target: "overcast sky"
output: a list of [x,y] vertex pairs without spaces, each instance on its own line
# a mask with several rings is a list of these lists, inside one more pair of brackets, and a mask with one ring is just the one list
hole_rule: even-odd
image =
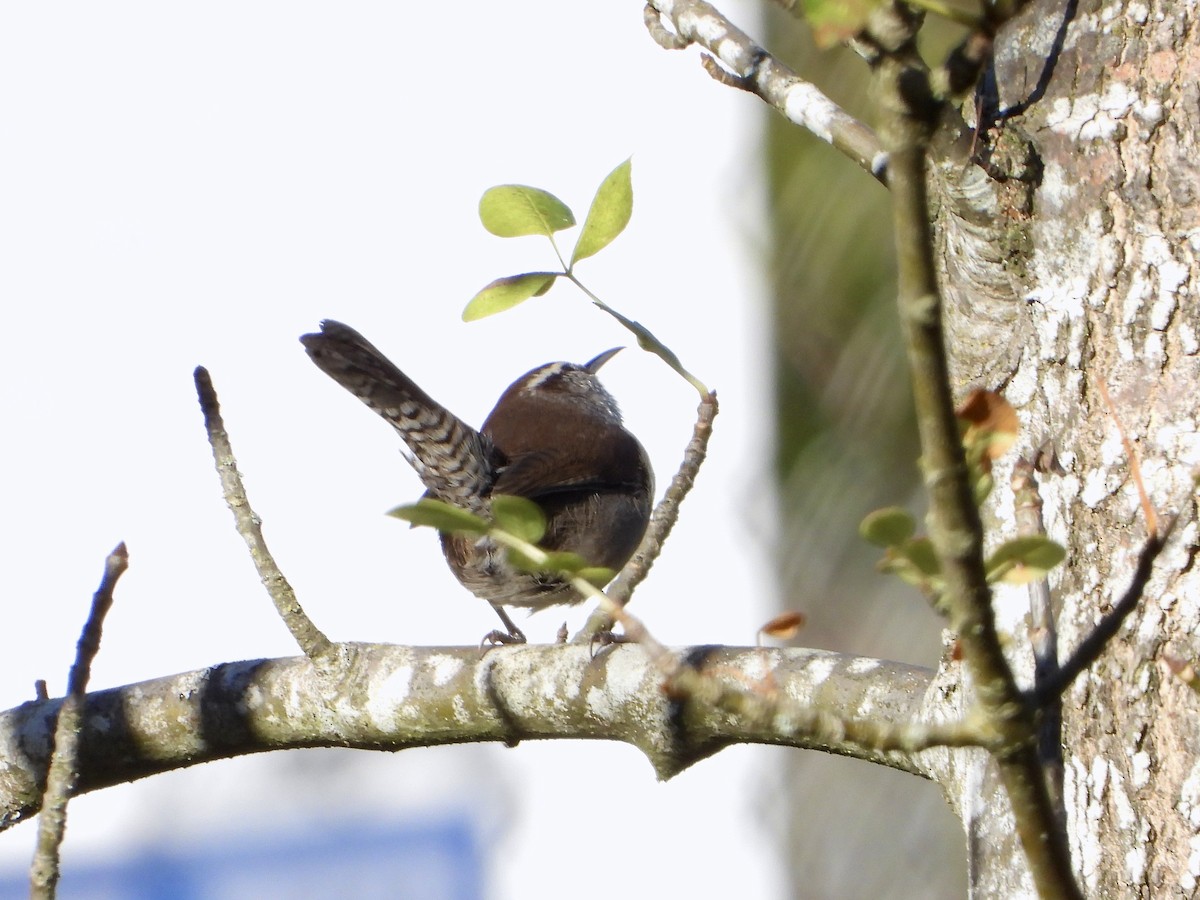
[[[108,687],[225,661],[297,653],[260,586],[221,499],[190,381],[195,364],[210,368],[254,505],[281,566],[319,626],[336,639],[468,645],[496,625],[493,612],[450,577],[431,533],[411,532],[382,512],[421,493],[391,431],[310,364],[296,338],[328,316],[358,327],[430,393],[469,421],[480,422],[509,381],[548,359],[582,361],[631,338],[566,285],[506,315],[464,326],[459,313],[473,293],[494,277],[553,265],[548,246],[534,238],[502,241],[481,229],[475,209],[487,186],[515,182],[547,187],[582,215],[602,176],[632,154],[636,212],[627,233],[578,272],[607,302],[651,327],[722,400],[709,462],[670,543],[634,608],[667,644],[749,643],[769,612],[774,509],[766,473],[768,396],[759,268],[763,259],[756,100],[710,81],[692,50],[668,54],[647,37],[639,2],[563,6],[550,0],[510,4],[118,3],[7,4],[0,15],[0,287],[7,327],[0,367],[3,403],[5,652],[0,660],[0,708],[29,700],[38,677],[60,694],[105,553],[123,539],[131,555],[94,669],[93,688]],[[431,781],[514,800],[494,806],[493,898],[607,897],[624,869],[668,874],[674,895],[772,897],[778,890],[770,773],[776,750],[739,747],[662,786],[636,751],[620,744],[550,744],[411,752],[362,762],[361,794],[434,807],[445,799]],[[303,815],[303,798],[251,795],[283,763],[269,758],[213,765],[84,798],[71,806],[67,862],[124,839],[226,828],[240,796],[260,817]],[[697,401],[691,388],[652,357],[630,349],[603,372],[665,485],[687,442]],[[518,619],[532,641],[548,642],[565,616],[577,628],[584,609]],[[26,860],[35,834],[28,825],[0,835],[0,860]],[[722,6],[749,27],[747,3]]]

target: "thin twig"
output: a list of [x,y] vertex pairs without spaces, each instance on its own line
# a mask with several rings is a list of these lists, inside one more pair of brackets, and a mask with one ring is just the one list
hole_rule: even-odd
[[246,543],[261,580],[278,612],[302,651],[316,663],[322,662],[333,645],[304,612],[293,590],[275,562],[265,543],[261,528],[261,521],[250,506],[220,411],[218,401],[208,371],[198,366],[193,374],[206,429],[226,502],[233,513],[238,531]]
[[915,35],[919,22],[902,6],[878,7],[871,22],[879,24],[875,86],[881,109],[881,132],[891,153],[889,171],[898,266],[898,302],[912,380],[924,474],[930,498],[929,533],[945,575],[945,606],[977,695],[978,709],[987,730],[998,735],[1000,750],[992,750],[1013,811],[1017,832],[1036,888],[1043,897],[1082,898],[1073,873],[1066,833],[1055,814],[1037,753],[1034,709],[1020,690],[1003,653],[984,564],[982,523],[972,490],[955,412],[943,323],[943,303],[934,259],[927,182],[927,153],[932,132],[944,106],[935,96],[927,69],[916,48]]
[[643,22],[652,39],[662,48],[668,50],[677,50],[684,49],[692,44],[690,40],[666,28],[662,15],[648,2],[643,9]]
[[[620,609],[627,605],[634,591],[647,576],[678,518],[680,505],[694,485],[698,472],[706,457],[714,420],[719,408],[715,391],[706,395],[699,404],[692,436],[686,448],[683,460],[664,495],[653,511],[647,530],[636,552],[606,592],[607,597]],[[611,630],[615,623],[613,615],[600,608],[593,612],[581,630],[572,638],[575,643],[589,643],[596,634]]]
[[1140,552],[1132,580],[1125,593],[1113,608],[1102,619],[1059,668],[1054,677],[1035,687],[1034,698],[1038,704],[1042,705],[1061,695],[1080,673],[1095,663],[1131,612],[1137,607],[1153,569],[1153,565],[1178,520],[1178,516],[1172,516],[1163,534],[1151,534]]
[[753,79],[736,74],[726,69],[712,56],[706,53],[701,53],[701,63],[707,74],[717,82],[726,86],[751,93],[755,93]]
[[[1003,736],[990,728],[986,716],[975,714],[962,721],[949,723],[889,723],[871,718],[845,718],[814,705],[801,705],[776,689],[770,675],[759,684],[728,684],[713,677],[716,673],[702,672],[655,638],[642,621],[628,612],[626,605],[633,588],[645,577],[677,517],[679,504],[690,489],[704,457],[717,407],[715,394],[710,394],[700,405],[697,422],[683,462],[665,496],[656,509],[648,533],[633,560],[606,595],[580,578],[574,582],[577,590],[601,603],[574,641],[583,642],[619,623],[627,640],[641,646],[664,677],[664,690],[679,699],[694,699],[758,721],[770,721],[780,733],[811,738],[831,744],[850,742],[870,751],[913,753],[936,747],[982,747],[995,751],[1003,749]],[[522,552],[536,556],[537,548],[523,545]]]
[[69,673],[67,692],[58,714],[54,737],[54,750],[48,770],[42,805],[36,849],[30,872],[30,898],[54,898],[60,874],[59,859],[66,823],[66,808],[78,782],[81,719],[92,663],[99,651],[104,619],[113,602],[113,592],[117,582],[128,566],[128,552],[122,542],[106,558],[104,572],[78,643],[76,658]]
[[1043,683],[1036,684],[1032,695],[1038,706],[1045,706],[1054,703],[1078,676],[1096,661],[1141,599],[1153,569],[1153,565],[1179,521],[1180,514],[1171,515],[1162,531],[1158,531],[1158,514],[1151,502],[1143,480],[1136,448],[1128,437],[1109,394],[1105,381],[1102,377],[1098,382],[1100,393],[1111,414],[1128,459],[1131,473],[1137,489],[1149,536],[1140,553],[1131,583],[1119,601],[1101,620],[1055,673]]

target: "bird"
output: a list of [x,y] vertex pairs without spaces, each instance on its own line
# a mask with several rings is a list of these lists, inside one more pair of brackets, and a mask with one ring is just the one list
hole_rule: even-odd
[[[648,456],[640,442],[625,427],[616,401],[600,382],[596,372],[622,348],[607,350],[585,363],[551,362],[530,370],[508,386],[478,431],[437,402],[351,326],[324,319],[318,332],[301,335],[302,345],[318,367],[392,426],[404,443],[405,455],[425,487],[425,495],[487,518],[493,495],[513,495],[535,501],[547,519],[542,549],[575,552],[590,565],[618,572],[635,552],[648,526],[654,494],[654,476]],[[524,644],[527,640],[504,607],[537,609],[579,603],[583,598],[560,573],[521,571],[510,564],[503,549],[486,536],[443,533],[440,542],[449,568],[464,587],[492,605],[505,627],[485,635],[483,644]]]

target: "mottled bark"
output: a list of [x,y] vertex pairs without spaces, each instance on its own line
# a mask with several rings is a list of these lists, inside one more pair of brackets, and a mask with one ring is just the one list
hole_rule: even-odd
[[[1141,603],[1102,658],[1067,691],[1064,713],[1065,797],[1075,865],[1087,894],[1096,897],[1194,896],[1200,869],[1200,698],[1167,671],[1164,655],[1196,658],[1200,579],[1193,562],[1198,543],[1191,479],[1200,460],[1200,313],[1195,298],[1200,240],[1200,175],[1195,164],[1200,48],[1193,8],[1170,2],[1035,3],[1002,31],[996,45],[995,78],[985,86],[980,132],[947,126],[930,172],[939,201],[937,222],[957,386],[999,387],[1019,410],[1023,427],[1021,453],[1052,440],[1066,474],[1042,482],[1048,531],[1069,549],[1066,563],[1051,581],[1059,618],[1060,653],[1069,653],[1126,587],[1148,528],[1117,422],[1132,442],[1153,505],[1162,517],[1184,515]],[[1008,588],[997,596],[999,613],[1017,648],[1028,646],[1025,591]],[[1015,534],[1010,493],[997,490],[988,510],[996,536]],[[976,860],[972,877],[1004,868],[1004,859]],[[979,789],[963,782],[960,812],[970,808]],[[969,832],[971,846],[988,854],[989,837]],[[993,896],[998,882],[976,881],[980,895]]]
[[[334,643],[318,667],[306,657],[229,663],[87,695],[82,722],[78,794],[209,761],[261,752],[319,746],[393,751],[420,746],[500,740],[512,747],[524,740],[559,738],[620,740],[640,748],[662,780],[734,743],[753,742],[812,748],[863,759],[942,782],[944,756],[872,749],[852,740],[854,722],[900,728],[917,717],[932,674],[928,669],[813,650],[701,647],[680,651],[685,662],[729,693],[716,698],[665,691],[662,671],[640,646],[616,646],[594,657],[586,645],[519,646],[489,649]],[[40,808],[60,700],[36,700],[0,714],[0,830],[26,819]],[[811,710],[820,710],[827,721],[813,723]]]

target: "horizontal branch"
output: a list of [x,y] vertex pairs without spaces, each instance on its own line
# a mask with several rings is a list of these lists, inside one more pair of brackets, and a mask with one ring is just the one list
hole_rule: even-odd
[[[816,749],[864,759],[932,778],[919,754],[868,749],[850,742],[805,736],[790,716],[735,709],[664,691],[662,673],[639,646],[616,646],[592,658],[586,645],[499,647],[482,654],[477,648],[419,648],[372,644],[336,644],[328,668],[317,669],[303,657],[230,663],[90,694],[84,711],[78,794],[207,761],[287,748],[334,746],[391,751],[440,744],[497,741],[512,745],[527,739],[616,739],[641,748],[662,780],[734,743],[764,743]],[[814,650],[704,647],[681,651],[686,663],[718,682],[781,697],[850,722],[864,717],[899,727],[919,718],[933,672],[923,668]],[[61,700],[41,700],[0,713],[0,831],[37,813],[50,755],[50,734]]]

